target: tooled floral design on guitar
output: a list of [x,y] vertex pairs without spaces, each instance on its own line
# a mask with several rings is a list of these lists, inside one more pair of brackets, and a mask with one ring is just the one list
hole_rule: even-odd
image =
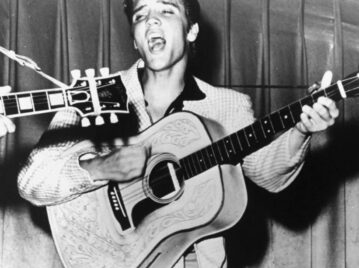
[[201,137],[196,127],[193,122],[187,119],[177,119],[179,120],[174,120],[170,122],[165,125],[158,131],[154,135],[151,142],[152,146],[159,144],[170,144],[175,145],[182,148],[187,146]]
[[[116,262],[125,262],[132,259],[127,256],[130,247],[134,249],[138,247],[137,242],[127,243],[125,239],[126,245],[120,245],[114,241],[106,229],[98,224],[102,221],[93,217],[95,214],[98,217],[103,214],[98,213],[96,205],[97,201],[93,193],[88,193],[85,198],[80,197],[69,203],[65,203],[61,205],[51,208],[57,223],[56,230],[54,229],[51,231],[60,233],[59,246],[64,256],[70,256],[66,260],[70,265],[70,267],[78,267],[91,261],[91,265],[95,265],[93,260],[98,260],[98,266],[91,267],[115,267]],[[93,258],[93,256],[101,256],[101,254],[109,258]],[[79,216],[79,211],[83,212]]]
[[148,220],[152,223],[147,225],[147,227],[143,233],[143,237],[147,242],[145,243],[151,243],[154,239],[168,235],[167,233],[172,233],[179,230],[184,230],[194,225],[195,220],[197,225],[201,220],[203,224],[208,221],[218,209],[218,200],[222,200],[217,196],[222,192],[217,190],[218,186],[216,181],[210,181],[205,181],[196,186],[191,193],[188,193],[190,196],[184,205],[176,210],[172,210],[168,213],[163,213],[163,216],[156,215],[151,219]]

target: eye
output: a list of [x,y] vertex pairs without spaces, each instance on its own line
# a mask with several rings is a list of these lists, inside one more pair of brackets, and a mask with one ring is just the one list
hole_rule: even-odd
[[167,9],[163,9],[162,12],[164,14],[174,14],[174,11],[172,9],[166,8]]
[[145,18],[145,14],[138,13],[138,14],[133,15],[133,17],[132,21],[134,22],[138,22],[144,19]]

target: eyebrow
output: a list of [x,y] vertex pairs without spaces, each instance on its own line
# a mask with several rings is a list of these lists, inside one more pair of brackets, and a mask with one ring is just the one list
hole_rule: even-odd
[[[160,3],[165,5],[169,5],[174,7],[178,9],[179,9],[179,5],[175,2],[172,0],[157,0],[157,3]],[[145,7],[145,4],[142,5],[134,9],[132,14],[134,14],[141,10]]]
[[175,1],[171,0],[159,0],[156,2],[160,2],[164,4],[173,6],[174,7],[179,8],[179,6]]
[[145,6],[146,5],[142,5],[138,7],[139,8],[134,9],[132,13],[133,15],[137,13],[138,11],[142,10]]

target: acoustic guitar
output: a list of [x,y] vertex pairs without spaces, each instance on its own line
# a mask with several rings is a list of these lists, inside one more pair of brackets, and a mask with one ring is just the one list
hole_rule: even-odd
[[[275,134],[292,127],[299,121],[303,105],[312,105],[321,96],[326,96],[336,101],[357,95],[359,87],[359,75],[355,75],[312,94],[269,114],[243,129],[229,135],[218,125],[189,112],[180,112],[169,115],[139,134],[126,140],[118,139],[111,145],[103,145],[101,154],[110,153],[112,146],[116,147],[131,144],[139,144],[152,147],[151,156],[148,161],[144,176],[133,181],[124,183],[112,183],[62,204],[47,207],[52,233],[63,264],[68,268],[131,267],[172,267],[190,245],[206,237],[214,235],[228,229],[239,221],[245,209],[247,200],[246,190],[240,167],[238,163],[246,156],[271,142]],[[91,141],[86,140],[69,149],[66,153],[71,154],[79,149],[91,149],[94,145]]]

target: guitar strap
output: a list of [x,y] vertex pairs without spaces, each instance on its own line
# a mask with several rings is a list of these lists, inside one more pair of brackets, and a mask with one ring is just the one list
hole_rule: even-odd
[[1,46],[0,47],[0,52],[12,60],[16,61],[19,64],[33,70],[45,78],[61,88],[65,88],[69,86],[65,84],[58,80],[53,77],[50,76],[43,72],[42,71],[40,67],[31,59],[27,57],[20,55],[16,54],[15,52],[11,50],[7,50],[7,49]]

